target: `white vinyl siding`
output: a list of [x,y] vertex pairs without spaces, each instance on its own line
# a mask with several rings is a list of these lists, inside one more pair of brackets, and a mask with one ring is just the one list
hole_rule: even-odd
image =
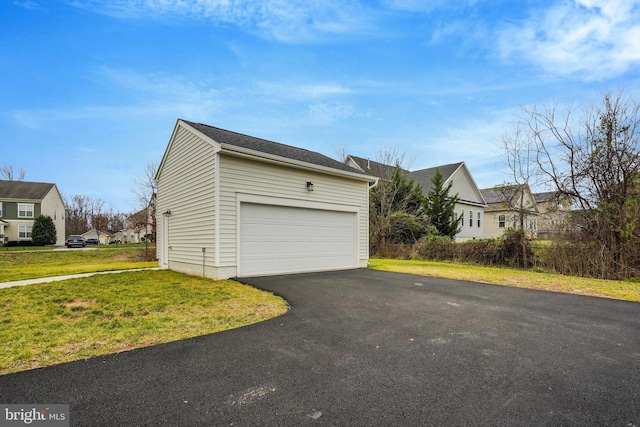
[[[237,262],[237,248],[238,194],[247,194],[319,204],[343,205],[346,209],[355,209],[358,213],[358,232],[359,236],[358,253],[360,266],[365,266],[368,259],[368,182],[357,181],[296,168],[258,162],[249,159],[222,154],[220,158],[220,266],[235,266]],[[313,192],[307,191],[306,184],[310,180],[315,188]]]
[[[157,220],[157,253],[161,267],[216,278],[229,278],[237,275],[241,246],[237,243],[240,238],[241,204],[248,203],[338,212],[349,212],[354,224],[351,228],[353,248],[352,267],[366,267],[368,259],[368,209],[369,183],[365,177],[346,177],[338,171],[318,171],[285,159],[257,158],[251,153],[239,154],[194,130],[188,125],[178,121],[158,171]],[[307,191],[307,182],[312,182],[314,191]]]
[[[213,265],[215,238],[214,231],[215,211],[214,207],[216,158],[213,146],[180,126],[176,130],[176,134],[172,141],[166,157],[163,161],[162,174],[158,180],[157,223],[158,241],[168,245],[168,255],[171,262],[190,264],[196,263],[199,267],[194,270],[202,272],[203,247],[205,250],[205,263]],[[166,265],[168,260],[160,259],[161,264]],[[163,215],[168,210],[172,211],[170,216]],[[168,222],[167,227],[161,226],[164,221]],[[160,249],[157,255],[162,258]],[[168,230],[165,236],[163,230]]]

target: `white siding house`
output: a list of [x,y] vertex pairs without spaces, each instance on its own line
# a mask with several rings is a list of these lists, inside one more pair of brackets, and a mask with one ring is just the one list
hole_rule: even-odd
[[356,171],[341,163],[317,153],[197,123],[178,120],[157,173],[157,254],[161,267],[218,279],[240,276],[279,274],[366,267],[368,259],[368,207],[369,187],[376,178]]
[[458,202],[455,207],[455,214],[462,219],[460,223],[460,231],[455,235],[455,240],[460,242],[473,239],[479,239],[484,237],[484,210],[487,205],[469,170],[464,162],[460,162],[452,164],[419,170],[408,173],[409,177],[422,187],[423,194],[427,195],[433,186],[432,179],[435,175],[438,169],[442,175],[444,188],[452,182],[452,186],[449,192],[451,196],[458,195]]
[[[452,184],[449,196],[458,195],[458,202],[455,207],[455,215],[462,218],[460,230],[455,237],[455,241],[464,241],[484,237],[483,229],[484,215],[484,209],[487,205],[469,170],[464,162],[412,171],[400,169],[408,178],[421,187],[422,192],[426,197],[433,185],[432,180],[438,169],[442,175],[444,187]],[[345,161],[347,165],[364,172],[369,172],[383,179],[389,178],[398,166],[388,165],[355,156],[349,155]]]

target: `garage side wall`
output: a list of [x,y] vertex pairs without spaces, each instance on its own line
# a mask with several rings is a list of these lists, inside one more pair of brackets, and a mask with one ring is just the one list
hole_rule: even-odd
[[[237,239],[238,235],[237,223],[238,219],[239,196],[255,195],[261,197],[291,200],[299,203],[338,205],[357,210],[358,226],[357,251],[358,267],[366,267],[368,259],[368,204],[369,188],[366,182],[290,167],[260,162],[249,159],[226,154],[223,152],[220,156],[220,183],[219,208],[220,234],[219,238],[220,248],[220,266],[236,276],[238,249]],[[306,185],[308,181],[313,183],[314,191],[308,191]]]
[[[162,169],[157,181],[157,253],[160,266],[185,273],[203,275],[203,261],[208,276],[215,277],[214,265],[215,231],[216,155],[214,146],[191,132],[178,126],[163,160]],[[166,211],[171,211],[171,215],[166,215]]]

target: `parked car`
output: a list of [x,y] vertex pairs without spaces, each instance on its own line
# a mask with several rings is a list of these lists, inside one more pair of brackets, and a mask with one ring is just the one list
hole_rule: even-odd
[[95,238],[90,238],[85,240],[86,244],[100,244],[99,240]]
[[65,244],[67,248],[76,247],[85,247],[86,243],[85,239],[81,236],[79,235],[70,235]]
[[109,244],[120,244],[123,242],[119,239],[117,239],[110,241]]

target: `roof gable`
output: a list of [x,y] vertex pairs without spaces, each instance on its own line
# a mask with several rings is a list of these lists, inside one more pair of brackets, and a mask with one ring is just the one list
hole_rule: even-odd
[[0,199],[40,200],[44,199],[49,192],[55,187],[56,184],[19,181],[10,181],[0,180]]
[[510,209],[515,204],[524,203],[524,207],[537,212],[536,201],[532,193],[528,184],[519,185],[507,185],[497,186],[493,188],[484,189],[480,190],[487,203],[494,208],[498,207],[506,209]]
[[485,200],[488,204],[501,203],[507,203],[512,201],[516,195],[518,191],[518,185],[506,185],[492,188],[482,189],[480,190]]
[[283,158],[308,164],[366,176],[366,174],[336,160],[316,152],[275,142],[230,131],[204,124],[181,120],[181,121],[195,129],[219,144],[223,145],[227,145]]
[[464,162],[459,162],[451,164],[424,169],[408,173],[408,175],[414,182],[422,187],[423,193],[427,194],[433,186],[432,180],[439,168],[443,178],[443,183],[445,186],[453,181],[452,194],[457,193],[460,201],[458,202],[478,206],[486,206],[486,203],[471,174]]
[[440,166],[409,172],[408,176],[414,179],[416,183],[421,185],[423,189],[428,189],[432,187],[432,180],[435,175],[437,170],[439,169],[442,175],[444,184],[446,185],[453,175],[463,164],[463,162]]
[[369,173],[380,178],[389,178],[398,167],[405,174],[409,173],[409,171],[399,167],[385,164],[360,157],[351,155],[348,155],[345,164],[352,165],[356,164],[356,169],[366,173]]

